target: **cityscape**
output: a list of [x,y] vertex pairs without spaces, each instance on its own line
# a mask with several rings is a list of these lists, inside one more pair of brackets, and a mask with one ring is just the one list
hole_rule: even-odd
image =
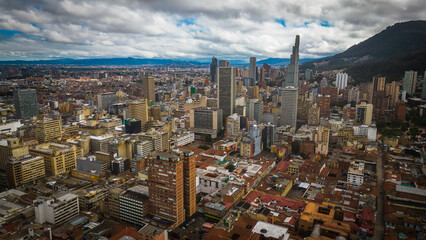
[[[258,5],[241,7],[238,12],[242,20],[253,13],[262,29],[271,27],[270,35],[265,35],[254,25],[251,33],[248,29],[233,30],[237,17],[222,29],[223,35],[209,39],[222,30],[205,25],[217,16],[225,17],[235,4],[207,9],[197,3],[180,2],[162,6],[149,2],[131,3],[97,2],[99,9],[89,2],[66,1],[31,3],[0,3],[0,69],[0,239],[11,240],[32,239],[145,240],[263,240],[426,239],[426,59],[426,21],[418,20],[426,11],[413,0],[406,10],[406,15],[393,12],[398,19],[383,17],[376,26],[369,26],[370,17],[365,18],[365,30],[351,33],[353,25],[342,35],[345,28],[336,18],[306,20],[303,24],[294,24],[295,20],[275,17],[265,20],[281,8],[280,4],[264,3],[273,8],[269,14],[257,9]],[[107,6],[129,12],[130,18],[114,12]],[[284,33],[282,47],[273,44],[280,36]],[[115,34],[119,34],[129,47],[119,44]],[[138,36],[142,39],[141,45],[131,45]],[[237,36],[253,42],[249,47]],[[81,26],[72,35],[73,23]],[[332,31],[336,40],[325,40]],[[101,15],[102,11],[123,25]],[[67,16],[81,16],[80,22]],[[167,27],[168,21],[173,21],[174,27]],[[275,34],[276,27],[285,32]]]

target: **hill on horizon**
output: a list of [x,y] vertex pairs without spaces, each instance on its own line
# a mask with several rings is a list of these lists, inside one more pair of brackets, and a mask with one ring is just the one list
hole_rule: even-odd
[[387,77],[387,81],[401,80],[405,71],[412,70],[421,72],[426,70],[426,21],[410,21],[395,24],[386,28],[386,29],[362,42],[351,47],[345,51],[329,58],[305,63],[301,65],[301,70],[309,68],[320,71],[335,70],[340,69],[345,70],[357,83],[371,81],[372,77],[379,74]]

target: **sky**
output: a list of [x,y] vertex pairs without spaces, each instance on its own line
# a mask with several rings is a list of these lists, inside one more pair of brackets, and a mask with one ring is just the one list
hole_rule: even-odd
[[220,59],[247,59],[252,55],[259,59],[272,58],[289,58],[296,34],[300,36],[300,58],[317,58],[329,56],[339,53],[398,22],[424,19],[426,15],[424,0],[379,0],[375,1],[357,0],[255,0],[248,1],[238,0],[148,0],[141,1],[131,0],[0,0],[0,60],[25,60],[71,58],[105,58],[122,57],[184,59],[208,59],[214,56]]

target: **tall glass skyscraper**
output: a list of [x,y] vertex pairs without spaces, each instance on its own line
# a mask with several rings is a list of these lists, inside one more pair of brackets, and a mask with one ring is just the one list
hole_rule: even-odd
[[30,118],[39,114],[39,108],[37,100],[37,93],[35,89],[18,89],[13,92],[13,95],[15,110],[16,117],[20,119],[26,119]]
[[296,37],[295,44],[292,51],[290,63],[288,66],[287,71],[285,82],[283,83],[283,87],[291,86],[296,87],[298,87],[299,79],[299,44],[300,38],[298,34]]

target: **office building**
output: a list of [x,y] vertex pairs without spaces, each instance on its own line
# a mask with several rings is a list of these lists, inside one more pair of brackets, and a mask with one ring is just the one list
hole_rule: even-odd
[[39,197],[34,201],[35,217],[35,221],[40,224],[47,223],[57,225],[64,223],[79,214],[79,202],[78,195],[66,192],[60,192],[55,194],[51,197]]
[[125,127],[125,132],[131,134],[136,134],[141,132],[142,131],[142,127],[141,120],[132,119],[128,119],[124,121]]
[[35,89],[18,89],[13,91],[13,101],[15,109],[15,114],[17,118],[22,119],[26,119],[30,118],[39,114],[39,108],[37,100],[37,93]]
[[236,100],[236,83],[235,79],[236,75],[236,69],[232,67],[218,67],[217,72],[218,106],[223,112],[224,117],[227,117],[235,112]]
[[60,116],[53,115],[50,119],[50,117],[43,117],[43,119],[39,120],[37,120],[36,125],[36,137],[39,143],[43,143],[51,141],[62,137],[62,121]]
[[249,99],[246,103],[246,115],[249,119],[249,121],[255,121],[259,124],[262,120],[263,112],[263,101],[261,101],[258,99]]
[[249,131],[249,136],[253,143],[253,156],[255,156],[261,152],[261,140],[260,129],[258,125],[256,124],[250,124]]
[[70,173],[76,166],[76,158],[84,156],[81,148],[74,145],[67,145],[55,143],[43,143],[30,148],[30,154],[36,156],[40,156],[44,157],[45,171],[47,176],[56,176],[60,174]]
[[361,102],[361,104],[357,104],[356,107],[356,122],[360,124],[370,125],[372,122],[373,109],[373,105],[372,104],[368,104],[364,102]]
[[345,89],[347,86],[348,79],[348,75],[347,73],[343,73],[341,72],[336,74],[336,87],[340,89]]
[[106,110],[108,111],[110,106],[117,102],[117,98],[116,93],[110,92],[108,93],[102,93],[97,95],[97,98],[98,108],[101,112],[101,110]]
[[270,123],[266,124],[268,125],[265,125],[263,130],[262,131],[262,139],[263,149],[271,150],[271,145],[273,145],[275,141],[276,127],[276,126]]
[[148,121],[148,108],[147,101],[145,100],[141,101],[136,101],[128,102],[129,114],[130,118],[141,121],[141,126],[143,130],[147,130],[145,128],[145,126]]
[[11,188],[15,188],[24,184],[28,183],[32,183],[44,177],[45,177],[45,167],[44,160],[42,156],[37,156],[25,155],[17,158],[11,157],[7,162],[6,167],[6,171],[7,185]]
[[148,99],[148,103],[150,101],[156,101],[155,98],[155,84],[154,77],[148,76],[144,76],[142,80],[143,85],[144,97],[146,99]]
[[6,169],[6,165],[9,159],[12,158],[18,158],[29,154],[29,150],[28,146],[25,146],[24,142],[21,140],[17,138],[8,138],[10,139],[6,139],[5,144],[0,144],[0,169]]
[[404,89],[407,93],[408,94],[412,96],[415,92],[416,88],[417,76],[417,71],[412,71],[406,71],[405,73],[403,87],[403,91]]
[[175,154],[167,153],[158,153],[151,157],[147,160],[148,174],[149,197],[151,205],[151,213],[155,216],[174,222],[172,229],[185,221],[184,196],[184,159]]
[[217,59],[213,56],[212,61],[210,65],[210,82],[213,83],[216,81],[216,71],[218,64],[218,63]]
[[219,67],[230,67],[230,63],[228,61],[224,60],[219,60]]
[[129,171],[130,171],[131,167],[131,163],[130,159],[121,157],[120,156],[116,156],[111,162],[111,173],[115,175],[118,175],[124,172]]
[[297,118],[297,114],[298,92],[298,88],[293,87],[289,86],[282,89],[281,113],[281,126],[285,126],[289,125],[294,131],[296,127]]
[[149,191],[147,186],[140,185],[136,185],[136,186],[129,188],[123,193],[118,196],[119,216],[120,220],[129,223],[139,226],[146,224],[143,219],[149,212]]
[[190,110],[190,130],[196,133],[202,133],[206,134],[215,135],[222,129],[222,124],[223,118],[222,109],[216,108],[204,107],[195,108]]
[[288,66],[285,81],[283,85],[283,87],[287,87],[291,86],[296,88],[298,87],[299,79],[299,44],[300,38],[298,34],[296,37],[295,44],[293,47],[291,56],[290,63]]
[[256,57],[250,57],[249,72],[249,78],[255,79],[254,80],[254,81],[258,80],[256,79],[257,75],[256,64]]

